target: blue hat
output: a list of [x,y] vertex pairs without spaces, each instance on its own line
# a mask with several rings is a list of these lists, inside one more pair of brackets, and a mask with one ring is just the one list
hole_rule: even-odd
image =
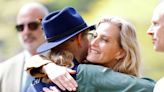
[[43,30],[45,34],[47,42],[41,45],[37,50],[38,53],[41,53],[50,49],[57,46],[74,36],[83,31],[87,29],[94,29],[94,26],[90,26],[89,28],[83,19],[80,15],[74,8],[70,7],[67,7],[63,9],[58,11],[55,11],[49,14],[45,17],[43,18],[42,23]]

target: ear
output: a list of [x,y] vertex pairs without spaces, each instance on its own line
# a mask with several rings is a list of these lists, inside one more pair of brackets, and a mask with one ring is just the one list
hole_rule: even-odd
[[121,50],[117,52],[116,56],[116,60],[120,60],[122,58],[126,55],[125,51],[123,49],[119,49]]

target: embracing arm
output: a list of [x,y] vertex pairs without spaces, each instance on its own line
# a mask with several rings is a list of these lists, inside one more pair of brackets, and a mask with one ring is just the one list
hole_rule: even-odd
[[46,60],[44,60],[41,56],[37,55],[33,56],[29,59],[28,60],[25,65],[25,69],[31,76],[36,77],[41,77],[45,75],[43,74],[41,69],[43,65],[44,67],[44,65],[49,63],[52,61]]
[[71,73],[77,73],[74,70],[68,69],[65,67],[57,65],[54,63],[52,61],[43,59],[41,56],[37,55],[32,57],[27,61],[27,63],[25,65],[25,69],[31,76],[36,77],[45,77],[45,75],[47,75],[51,81],[57,85],[57,86],[63,90],[68,89],[66,90],[73,91],[71,90],[76,90],[77,84],[76,82],[70,74]]
[[153,92],[153,90],[155,83],[153,80],[146,78],[140,78],[133,76],[121,73],[115,72],[111,69],[102,66],[86,64],[81,64],[80,66],[79,64],[78,71],[77,79],[78,85],[78,91],[81,92],[91,92],[95,91],[108,92],[110,91],[115,92]]

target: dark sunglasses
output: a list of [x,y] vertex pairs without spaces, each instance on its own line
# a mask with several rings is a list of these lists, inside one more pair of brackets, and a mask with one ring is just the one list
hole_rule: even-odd
[[31,22],[27,24],[23,24],[16,25],[16,29],[18,32],[22,32],[24,29],[25,25],[27,25],[28,28],[32,31],[34,31],[39,27],[40,23],[38,22]]

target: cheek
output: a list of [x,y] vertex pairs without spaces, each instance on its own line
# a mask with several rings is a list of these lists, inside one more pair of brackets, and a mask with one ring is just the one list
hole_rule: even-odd
[[101,56],[105,58],[103,59],[110,59],[108,60],[115,59],[117,52],[118,54],[119,48],[115,47],[117,46],[112,47],[108,46],[108,48],[103,48],[102,52],[103,54],[102,55],[104,56]]
[[112,58],[114,53],[113,52],[114,49],[109,46],[105,45],[101,44],[103,45],[100,45],[101,55],[100,53],[99,59],[101,59],[103,61],[109,61],[111,58],[111,56]]
[[163,43],[164,46],[164,37],[163,33],[164,35],[164,30],[160,29],[161,30],[158,30],[156,34],[157,38],[160,43]]
[[41,29],[37,29],[39,30],[35,31],[35,33],[40,35],[44,35],[44,33]]
[[42,30],[36,30],[38,31],[34,31],[33,36],[37,37],[37,39],[45,38],[44,37],[44,35]]
[[159,26],[153,31],[156,32],[157,36],[158,35],[164,34],[164,26],[160,25],[162,26]]
[[88,51],[88,49],[90,45],[89,41],[87,40],[89,39],[85,39],[82,43],[82,47],[83,47],[85,51]]
[[105,49],[107,50],[104,50],[104,53],[103,51],[101,57],[104,62],[106,61],[110,61],[112,58],[114,53],[109,49]]
[[115,49],[112,47],[112,45],[103,44],[103,43],[99,45],[99,47],[101,51],[102,54],[106,56],[107,55],[109,55],[113,53],[111,52]]

